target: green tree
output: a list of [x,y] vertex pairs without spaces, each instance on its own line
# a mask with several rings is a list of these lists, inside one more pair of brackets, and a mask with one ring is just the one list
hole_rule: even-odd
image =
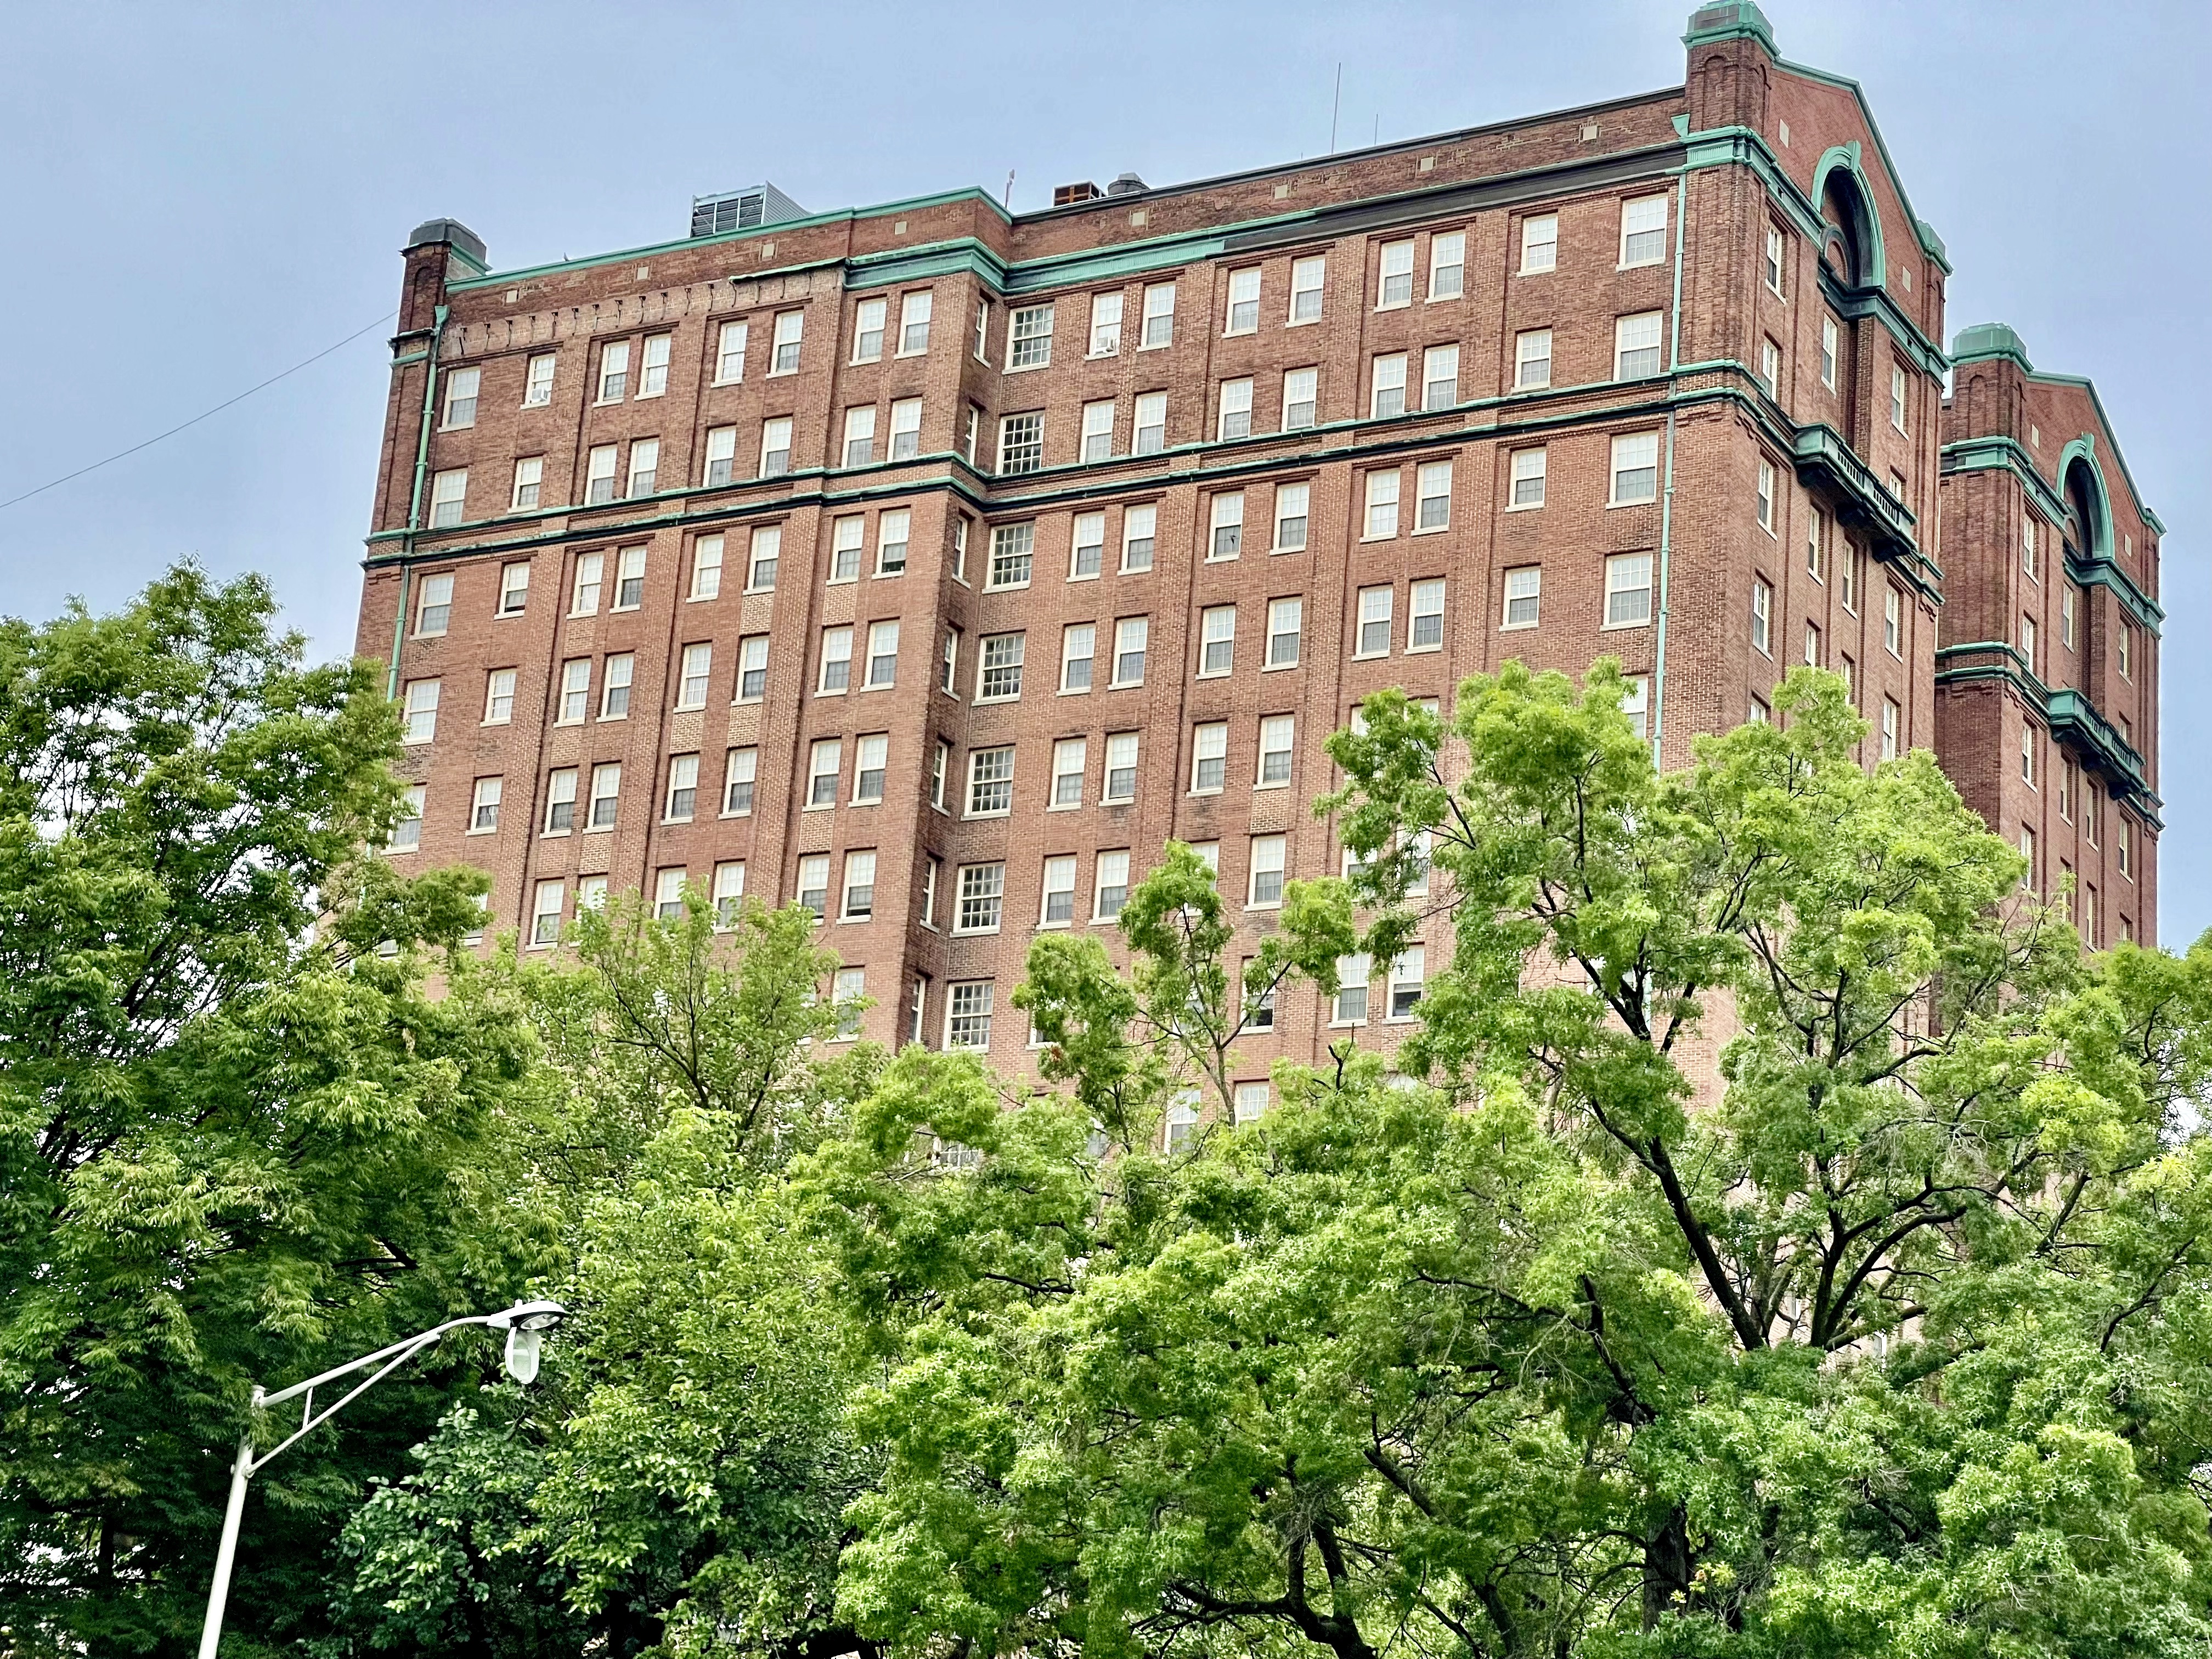
[[[528,1061],[529,1038],[444,951],[471,922],[480,883],[459,872],[404,882],[358,849],[380,840],[398,812],[396,720],[366,670],[304,665],[300,641],[272,631],[270,595],[258,580],[219,586],[189,568],[173,570],[117,616],[75,608],[50,624],[0,621],[0,1645],[16,1654],[177,1652],[198,1631],[233,1446],[246,1422],[249,1381],[291,1379],[506,1292],[512,1272],[457,1241],[449,1178]],[[356,1407],[342,1433],[309,1440],[256,1483],[231,1610],[240,1653],[312,1622],[321,1559],[367,1468],[422,1435],[454,1378],[483,1358],[461,1344],[442,1364]],[[454,975],[442,999],[423,988],[434,963]]]
[[[1322,1073],[1278,1065],[1279,1109],[1170,1156],[1146,1133],[1115,1156],[1093,1137],[1110,1107],[1133,1122],[1207,1066],[1205,1044],[1163,1060],[1160,1032],[1227,1003],[1207,901],[1183,860],[1134,896],[1136,962],[1117,996],[1069,945],[1042,945],[1024,1000],[1069,1087],[1013,1107],[972,1057],[905,1054],[810,1170],[884,1368],[858,1413],[890,1458],[880,1490],[860,1498],[838,1595],[858,1629],[903,1653],[955,1646],[1121,1653],[1315,1647],[1359,1659],[1394,1644],[1467,1655],[1723,1656],[2182,1655],[2212,1641],[2212,1563],[2202,1471],[2211,1465],[2212,1149],[2185,1105],[2204,1084],[2212,949],[2083,958],[2063,917],[2021,890],[2021,858],[1981,827],[1924,753],[1864,768],[1864,728],[1834,677],[1798,671],[1778,691],[1778,723],[1703,740],[1686,772],[1656,775],[1607,663],[1580,685],[1518,667],[1468,682],[1447,720],[1385,692],[1331,746],[1348,783],[1322,805],[1360,863],[1346,894],[1309,889],[1279,951],[1326,988],[1352,900],[1362,945],[1384,962],[1418,933],[1450,950],[1395,1060],[1345,1044]],[[974,1149],[951,1167],[921,1154],[933,1138]]]

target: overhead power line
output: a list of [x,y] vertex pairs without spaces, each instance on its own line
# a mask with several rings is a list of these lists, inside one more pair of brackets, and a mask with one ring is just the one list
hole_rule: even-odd
[[129,447],[0,502],[1,511],[146,449],[193,426],[302,370],[366,334],[394,320],[397,311],[380,318],[301,362],[177,425]]

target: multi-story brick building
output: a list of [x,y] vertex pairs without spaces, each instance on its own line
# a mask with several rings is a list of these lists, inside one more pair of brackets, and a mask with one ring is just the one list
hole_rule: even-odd
[[[1287,878],[1337,872],[1342,853],[1308,803],[1333,782],[1322,739],[1379,686],[1446,700],[1460,677],[1513,658],[1574,671],[1616,654],[1658,753],[1680,763],[1692,736],[1761,716],[1785,666],[1808,658],[1844,672],[1875,725],[1869,756],[1937,741],[1938,501],[1945,255],[1906,195],[1854,84],[1781,62],[1756,6],[1734,0],[1692,18],[1684,84],[1644,96],[1172,188],[1072,186],[1051,210],[1013,216],[981,191],[805,216],[772,191],[669,245],[498,274],[465,228],[434,220],[410,244],[359,637],[406,707],[419,809],[411,856],[489,867],[495,920],[536,948],[607,886],[672,898],[684,884],[816,904],[876,1037],[973,1045],[1018,1066],[1026,1034],[1007,997],[1039,928],[1101,929],[1170,836],[1215,849],[1222,884],[1258,939]],[[1416,956],[1329,1005],[1300,988],[1245,1045],[1255,1085],[1275,1053],[1316,1056],[1336,1024],[1406,1015],[1428,964]]]
[[2036,373],[2013,329],[1988,324],[1962,331],[1954,345],[1954,392],[1943,414],[1941,560],[1946,592],[1936,659],[1936,753],[1966,800],[2033,860],[2033,881],[2051,893],[2072,882],[2075,922],[2092,945],[2156,939],[2157,780],[2160,520],[2139,497],[2094,386],[2084,378]]

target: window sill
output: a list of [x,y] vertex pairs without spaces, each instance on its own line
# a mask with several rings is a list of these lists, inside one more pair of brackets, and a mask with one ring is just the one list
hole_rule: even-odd
[[1542,501],[1529,502],[1509,503],[1504,510],[1508,513],[1533,512],[1541,510],[1545,504]]
[[491,826],[478,828],[471,828],[464,832],[465,836],[493,836],[498,834],[498,826],[495,824]]
[[1447,533],[1451,527],[1448,522],[1441,525],[1425,526],[1418,526],[1409,533],[1417,536]]
[[1220,796],[1224,792],[1224,786],[1194,787],[1188,792],[1190,798],[1212,798]]
[[551,405],[550,398],[535,402],[526,401],[517,407],[523,410],[528,410],[540,409],[549,409]]
[[1372,661],[1386,659],[1390,653],[1387,649],[1382,651],[1372,652],[1354,652],[1349,659],[1357,662]]
[[380,849],[383,855],[388,857],[397,857],[414,854],[421,850],[419,843],[416,845],[402,848],[388,847]]
[[1298,661],[1294,660],[1285,662],[1270,662],[1262,665],[1261,672],[1285,672],[1295,670],[1302,665]]
[[1637,507],[1647,507],[1656,505],[1656,497],[1627,501],[1607,501],[1606,511]]
[[1411,307],[1413,303],[1409,297],[1407,301],[1378,303],[1374,309],[1377,314]]
[[1539,621],[1532,621],[1524,623],[1501,623],[1499,631],[1522,631],[1533,630],[1540,625]]
[[906,567],[902,566],[892,568],[878,569],[872,574],[871,580],[882,580],[902,577],[906,573]]
[[799,371],[796,367],[788,368],[772,368],[767,372],[765,378],[784,378],[796,375]]
[[1171,348],[1174,343],[1172,339],[1164,341],[1141,343],[1134,349],[1139,352],[1164,350]]
[[1065,803],[1056,802],[1048,805],[1046,809],[1047,812],[1062,812],[1079,810],[1084,803],[1079,801]]
[[589,835],[611,834],[617,826],[612,824],[587,826],[579,833]]
[[1445,294],[1431,294],[1425,296],[1424,303],[1430,304],[1458,301],[1464,299],[1465,292],[1463,288],[1459,291]]
[[1267,792],[1288,789],[1291,786],[1290,781],[1285,780],[1279,781],[1270,781],[1256,782],[1253,787],[1255,793]]
[[741,696],[732,700],[732,707],[758,707],[765,702],[764,696],[755,696],[750,697]]
[[1287,328],[1316,325],[1323,319],[1319,317],[1306,318],[1303,319],[1293,317],[1285,319],[1284,326]]
[[1601,624],[1601,632],[1622,631],[1631,631],[1652,626],[1651,619],[1648,617],[1640,621],[1615,623],[1608,622]]
[[570,830],[549,830],[540,832],[540,839],[555,839],[568,838],[574,832]]
[[729,378],[718,378],[709,381],[708,385],[710,389],[744,384],[742,374]]
[[1011,374],[1040,371],[1052,367],[1048,358],[1043,362],[1018,365],[1009,363],[1001,373]]
[[742,820],[753,816],[750,808],[743,811],[725,811],[718,814],[718,819],[724,821]]
[[1405,649],[1403,654],[1408,655],[1437,653],[1442,651],[1443,647],[1441,642],[1434,644],[1419,645],[1409,645]]

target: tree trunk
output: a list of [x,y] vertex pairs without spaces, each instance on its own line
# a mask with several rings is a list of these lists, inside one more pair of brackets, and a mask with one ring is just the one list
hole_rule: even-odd
[[1655,1626],[1664,1613],[1686,1611],[1693,1565],[1687,1532],[1686,1509],[1679,1504],[1673,1506],[1647,1537],[1643,1582],[1643,1623],[1646,1631]]

